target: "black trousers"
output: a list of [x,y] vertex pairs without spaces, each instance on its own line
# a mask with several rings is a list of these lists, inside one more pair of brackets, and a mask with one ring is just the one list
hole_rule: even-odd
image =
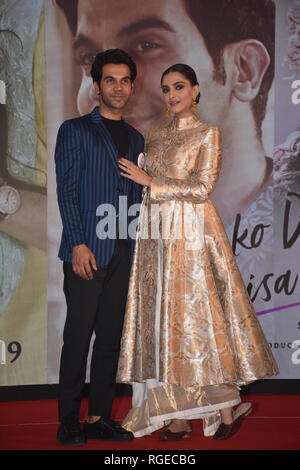
[[97,269],[92,280],[84,280],[73,272],[72,263],[64,262],[64,289],[67,305],[67,313],[63,336],[63,343],[60,366],[59,393],[59,418],[61,422],[68,420],[70,417],[79,418],[81,397],[86,377],[87,359],[92,335],[95,331],[90,374],[89,415],[106,417],[110,416],[115,389],[115,382],[127,295],[130,270],[130,248],[127,240],[116,240],[116,247],[112,258],[108,265]]

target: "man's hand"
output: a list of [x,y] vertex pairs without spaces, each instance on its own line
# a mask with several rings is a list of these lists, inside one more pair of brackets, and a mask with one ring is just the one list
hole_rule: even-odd
[[78,275],[84,279],[89,280],[93,279],[93,275],[92,268],[96,271],[97,270],[97,266],[95,257],[91,250],[84,244],[82,244],[73,247],[72,263],[73,271]]

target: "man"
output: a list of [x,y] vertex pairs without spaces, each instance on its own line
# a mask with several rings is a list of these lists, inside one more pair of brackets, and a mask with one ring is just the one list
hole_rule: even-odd
[[[58,432],[58,443],[65,445],[83,445],[86,437],[119,441],[131,440],[134,436],[110,419],[119,351],[130,269],[130,257],[133,241],[122,237],[125,229],[117,224],[117,238],[105,238],[105,233],[99,229],[99,210],[102,204],[113,205],[120,220],[119,196],[127,197],[129,205],[140,201],[141,187],[120,175],[116,159],[123,156],[136,163],[138,155],[143,151],[144,141],[143,136],[121,118],[123,110],[131,94],[137,73],[135,64],[123,50],[115,49],[97,54],[91,69],[94,90],[99,96],[99,105],[90,114],[64,122],[59,130],[55,153],[58,201],[63,224],[63,231],[59,255],[64,262],[64,289],[67,305],[67,316],[64,331],[64,342],[61,355],[59,408],[60,426]],[[91,365],[89,403],[89,415],[82,432],[79,423],[80,398],[85,379],[88,350],[93,332],[96,336],[94,344]]]
[[238,213],[246,209],[264,190],[270,179],[272,168],[271,159],[266,158],[266,152],[262,140],[262,123],[265,117],[268,94],[273,80],[274,58],[275,5],[272,0],[160,0],[72,0],[56,0],[63,10],[74,36],[74,46],[75,56],[82,69],[82,79],[77,98],[78,109],[81,114],[87,112],[97,102],[97,95],[92,92],[90,81],[90,68],[93,55],[96,51],[117,45],[128,52],[135,60],[141,72],[136,84],[134,96],[126,110],[126,118],[142,132],[157,124],[164,111],[160,82],[162,72],[169,66],[176,63],[186,63],[195,70],[201,87],[201,100],[199,106],[200,119],[221,128],[223,141],[223,162],[221,174],[214,196],[225,225],[230,225]]

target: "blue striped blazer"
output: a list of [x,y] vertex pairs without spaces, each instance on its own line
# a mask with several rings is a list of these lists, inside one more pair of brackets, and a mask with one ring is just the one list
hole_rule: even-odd
[[[118,153],[110,134],[104,123],[97,106],[91,113],[78,118],[67,120],[59,127],[55,151],[56,178],[57,184],[57,196],[63,227],[61,242],[58,256],[61,260],[70,262],[72,258],[72,250],[74,246],[85,243],[94,254],[98,266],[105,266],[110,260],[115,248],[115,238],[99,238],[96,232],[101,217],[97,215],[97,208],[102,204],[112,204],[118,214],[119,206],[119,196],[128,196],[128,207],[132,204],[139,203],[141,199],[142,186],[120,175],[120,171],[117,163]],[[136,163],[138,155],[144,151],[144,138],[138,131],[124,121],[128,131],[129,141],[128,152],[125,158]],[[129,238],[131,245],[131,252],[133,252],[134,241]]]

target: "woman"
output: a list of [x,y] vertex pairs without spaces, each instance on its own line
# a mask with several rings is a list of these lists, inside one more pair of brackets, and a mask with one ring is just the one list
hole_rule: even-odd
[[278,369],[255,314],[239,271],[221,220],[210,197],[218,178],[221,162],[220,130],[200,121],[194,111],[200,98],[199,85],[194,71],[188,65],[176,64],[163,73],[161,85],[167,106],[174,115],[173,120],[150,134],[147,143],[146,172],[122,157],[119,162],[122,175],[145,186],[141,208],[134,260],[131,274],[117,380],[133,384],[133,407],[122,424],[138,437],[170,424],[160,435],[160,440],[176,440],[188,437],[191,431],[189,419],[204,418],[204,435],[213,435],[215,439],[226,439],[234,433],[241,421],[251,410],[250,403],[242,403],[234,412],[232,408],[240,403],[239,386],[278,373]]

